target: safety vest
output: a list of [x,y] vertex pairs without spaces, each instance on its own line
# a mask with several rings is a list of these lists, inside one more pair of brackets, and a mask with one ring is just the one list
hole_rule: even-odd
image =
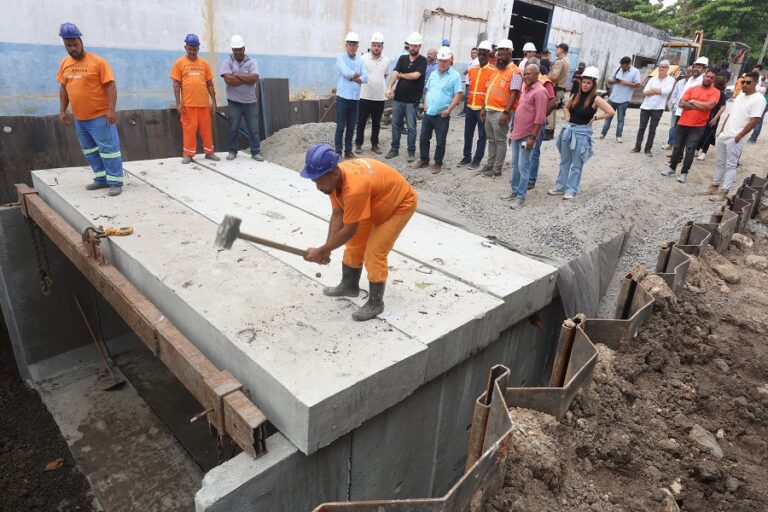
[[[485,106],[487,110],[502,111],[506,110],[510,95],[511,95],[510,84],[514,77],[520,74],[519,68],[514,63],[509,63],[505,68],[500,70],[497,68],[493,75],[487,91]],[[512,111],[516,109],[519,102],[519,95],[512,107]]]
[[485,102],[486,92],[492,75],[497,69],[488,64],[483,67],[477,66],[471,67],[468,72],[469,82],[469,88],[467,98],[467,106],[473,110],[480,110],[483,106]]

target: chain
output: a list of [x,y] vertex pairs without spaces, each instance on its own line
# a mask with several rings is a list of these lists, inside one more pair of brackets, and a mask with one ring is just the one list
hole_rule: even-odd
[[44,235],[41,228],[32,220],[28,219],[27,223],[29,227],[40,278],[41,291],[45,296],[49,296],[53,280],[48,259]]

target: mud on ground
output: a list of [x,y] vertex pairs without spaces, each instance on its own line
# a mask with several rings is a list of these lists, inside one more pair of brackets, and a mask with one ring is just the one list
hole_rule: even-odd
[[695,258],[684,290],[676,298],[664,284],[649,282],[657,299],[652,317],[635,338],[614,351],[601,345],[591,388],[576,399],[565,419],[560,422],[549,416],[528,410],[515,409],[511,412],[518,426],[507,463],[504,488],[485,505],[485,512],[508,511],[755,511],[768,511],[768,282],[768,209],[763,208],[759,223],[751,223],[746,234],[755,244],[742,250],[734,246],[723,257],[710,248],[701,258]]

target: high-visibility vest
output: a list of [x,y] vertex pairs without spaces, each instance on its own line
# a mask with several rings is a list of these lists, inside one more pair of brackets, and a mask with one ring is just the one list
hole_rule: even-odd
[[[515,64],[510,63],[502,70],[497,69],[493,75],[487,91],[485,106],[487,110],[500,111],[506,110],[510,95],[511,95],[510,84],[514,77],[520,74],[519,68]],[[512,107],[512,111],[516,109],[519,102],[519,94],[517,99]]]
[[478,66],[471,67],[468,72],[469,82],[469,87],[467,97],[467,106],[473,110],[479,110],[484,106],[487,89],[492,74],[497,69],[488,64],[482,67]]

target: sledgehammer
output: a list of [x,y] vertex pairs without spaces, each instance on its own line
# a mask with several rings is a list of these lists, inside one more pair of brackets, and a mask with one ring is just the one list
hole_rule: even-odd
[[218,228],[215,241],[215,246],[220,249],[230,249],[237,238],[253,242],[262,245],[294,254],[302,257],[306,255],[307,251],[284,244],[240,232],[241,219],[230,215],[226,215]]

